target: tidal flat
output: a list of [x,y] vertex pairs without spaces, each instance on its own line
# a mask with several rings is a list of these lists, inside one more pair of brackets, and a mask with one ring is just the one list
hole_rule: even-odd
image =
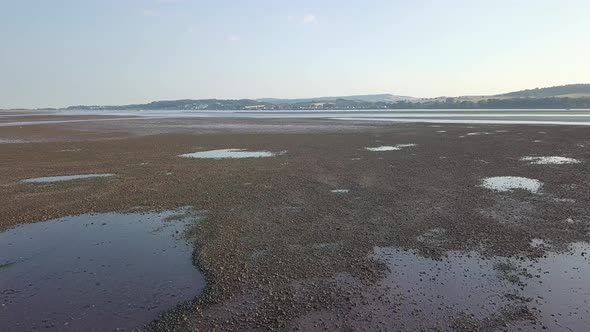
[[[309,119],[122,119],[118,121],[88,121],[36,124],[21,127],[3,127],[2,138],[35,142],[0,145],[0,229],[3,235],[29,225],[40,227],[63,219],[84,224],[80,214],[97,220],[110,213],[137,212],[137,223],[150,223],[152,211],[169,211],[188,206],[204,214],[190,234],[190,262],[184,250],[182,261],[197,273],[184,294],[143,318],[135,329],[152,331],[241,330],[321,331],[326,330],[356,331],[371,330],[398,331],[429,329],[467,331],[511,330],[536,331],[544,328],[554,331],[582,330],[590,324],[588,243],[590,239],[590,171],[590,128],[583,126],[439,123],[434,131],[431,124]],[[30,316],[4,299],[13,295],[6,276],[25,261],[3,255],[0,264],[1,317],[17,317],[0,320],[0,330],[11,331]],[[223,150],[228,148],[285,153],[266,158],[242,158],[203,160],[177,157],[190,152]],[[111,178],[56,182],[49,185],[32,185],[20,181],[57,174],[117,174]],[[537,179],[534,193],[509,180],[505,191],[485,188],[483,179]],[[523,157],[560,156],[575,159],[576,163],[536,163]],[[84,245],[99,243],[80,237],[61,239],[74,250]],[[110,328],[105,320],[88,321],[84,328],[92,332]],[[370,152],[366,147],[409,145],[390,152]],[[137,247],[157,251],[155,244],[144,240]],[[29,284],[38,285],[53,279],[43,275]],[[174,276],[173,270],[161,269],[164,278]],[[122,231],[112,235],[110,242],[125,235]],[[57,275],[68,271],[56,264]],[[87,270],[103,268],[90,262]],[[107,223],[125,222],[110,217]],[[76,301],[90,297],[81,293]]]

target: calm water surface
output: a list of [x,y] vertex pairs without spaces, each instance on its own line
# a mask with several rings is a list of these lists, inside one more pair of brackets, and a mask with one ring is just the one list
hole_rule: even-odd
[[196,221],[196,216],[189,210],[142,214],[138,213],[124,214],[111,213],[70,217],[19,226],[0,233],[0,331],[28,331],[36,329],[54,331],[113,331],[117,329],[129,330],[145,324],[156,318],[158,314],[200,294],[205,286],[205,280],[202,274],[192,263],[193,246],[184,239],[184,229]]

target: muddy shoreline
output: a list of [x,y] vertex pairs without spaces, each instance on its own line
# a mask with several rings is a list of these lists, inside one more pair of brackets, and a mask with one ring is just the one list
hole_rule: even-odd
[[[433,328],[443,330],[542,329],[560,330],[560,326],[584,326],[589,319],[581,317],[589,307],[572,308],[564,306],[562,315],[576,316],[578,324],[555,322],[533,309],[544,305],[531,304],[516,283],[515,290],[500,296],[507,299],[502,305],[471,314],[459,308],[441,308],[441,316],[430,319],[428,295],[409,312],[408,304],[420,297],[392,293],[400,279],[387,274],[397,269],[374,257],[376,248],[393,248],[414,254],[415,261],[429,258],[428,269],[450,257],[476,255],[483,261],[503,259],[533,263],[551,254],[571,252],[571,245],[590,241],[590,171],[590,141],[587,127],[502,125],[464,125],[336,123],[318,120],[206,120],[156,122],[137,121],[72,123],[2,128],[2,138],[34,139],[36,143],[0,144],[0,228],[7,229],[14,225],[94,212],[126,211],[132,208],[165,210],[188,206],[207,213],[195,233],[195,264],[207,275],[208,289],[203,297],[179,307],[143,329],[163,331],[218,330],[408,330]],[[226,160],[193,160],[177,157],[184,153],[232,148],[284,152],[273,157]],[[539,194],[520,190],[501,193],[482,187],[482,178],[516,176],[540,180],[542,184]],[[22,184],[20,180],[38,177],[109,172],[113,177],[49,184]],[[520,159],[527,156],[559,156],[578,159],[579,164],[555,165],[530,165]],[[396,151],[370,152],[365,147],[394,146],[400,144],[416,144]],[[534,272],[516,276],[523,284],[535,284]],[[421,292],[423,283],[408,286],[407,292]],[[547,246],[530,245],[540,238]],[[513,277],[499,281],[515,285]],[[281,133],[281,125],[291,126]],[[332,190],[350,190],[338,194]]]

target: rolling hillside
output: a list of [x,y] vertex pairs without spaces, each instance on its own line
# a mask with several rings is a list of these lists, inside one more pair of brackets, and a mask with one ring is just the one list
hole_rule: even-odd
[[540,98],[563,97],[577,98],[584,97],[590,97],[590,84],[571,84],[567,85],[542,88],[530,89],[506,93],[494,96],[495,97],[522,98]]

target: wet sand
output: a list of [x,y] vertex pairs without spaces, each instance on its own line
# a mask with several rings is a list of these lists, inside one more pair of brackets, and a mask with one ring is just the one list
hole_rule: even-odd
[[[0,128],[0,138],[30,140],[35,143],[0,144],[0,228],[87,213],[125,211],[131,208],[167,210],[189,205],[205,214],[195,235],[195,264],[207,275],[206,294],[169,311],[144,329],[159,330],[380,330],[393,331],[422,329],[457,330],[582,330],[590,324],[589,312],[590,283],[583,279],[589,263],[584,245],[590,240],[590,135],[590,128],[578,126],[427,124],[398,124],[327,120],[217,119],[143,120],[65,123]],[[270,158],[223,159],[190,159],[177,156],[194,152],[224,149],[243,149],[278,153]],[[496,191],[483,187],[482,180],[493,177],[519,177],[538,180],[542,185],[536,193],[522,190]],[[20,183],[21,179],[91,173],[116,174],[110,177],[45,184]],[[580,164],[532,165],[521,157],[559,156],[578,159]],[[367,151],[366,147],[394,146],[416,144],[392,151]],[[466,297],[453,295],[465,291]]]

